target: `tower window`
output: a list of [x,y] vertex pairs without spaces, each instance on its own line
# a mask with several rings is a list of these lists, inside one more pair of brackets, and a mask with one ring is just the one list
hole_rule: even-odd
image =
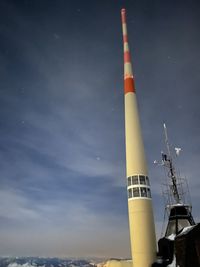
[[147,188],[146,187],[142,187],[140,188],[141,192],[141,197],[147,197]]
[[151,192],[149,188],[147,188],[147,194],[148,198],[151,198]]
[[139,175],[140,184],[146,184],[145,177],[146,176],[143,176]]
[[131,184],[131,177],[128,177],[128,186],[132,185]]
[[135,188],[133,188],[133,197],[140,197],[139,188],[137,187]]
[[132,183],[133,185],[138,184],[138,176],[132,176]]
[[129,189],[128,192],[128,198],[132,198],[132,189]]
[[146,175],[146,184],[149,185],[150,185],[149,180],[149,179]]

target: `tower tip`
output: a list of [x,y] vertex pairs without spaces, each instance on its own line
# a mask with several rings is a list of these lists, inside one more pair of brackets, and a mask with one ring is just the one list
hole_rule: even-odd
[[122,23],[126,23],[126,12],[125,8],[122,8],[121,11]]

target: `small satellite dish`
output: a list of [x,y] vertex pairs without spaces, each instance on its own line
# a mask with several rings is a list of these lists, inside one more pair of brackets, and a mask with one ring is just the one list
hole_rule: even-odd
[[183,149],[175,147],[175,151],[177,156],[179,156],[179,155],[182,150]]

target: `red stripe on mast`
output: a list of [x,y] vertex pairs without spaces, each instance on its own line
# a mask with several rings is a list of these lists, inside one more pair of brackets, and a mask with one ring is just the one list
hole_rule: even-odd
[[122,24],[123,34],[124,53],[124,92],[125,94],[130,92],[135,93],[135,88],[133,75],[132,70],[131,57],[128,45],[127,24],[126,26],[126,11],[127,10],[123,9],[121,11]]
[[129,51],[125,51],[127,52],[124,52],[124,63],[129,62],[131,62],[131,57]]
[[124,81],[124,92],[125,94],[130,92],[135,93],[135,89],[134,80],[131,76],[130,78],[125,78]]

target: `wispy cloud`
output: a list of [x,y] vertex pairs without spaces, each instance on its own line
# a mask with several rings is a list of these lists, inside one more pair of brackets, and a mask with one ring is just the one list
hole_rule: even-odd
[[[125,182],[125,159],[123,97],[123,73],[120,16],[121,4],[103,3],[88,6],[88,2],[80,3],[74,2],[56,3],[56,7],[33,1],[26,3],[5,2],[1,3],[1,30],[0,69],[1,73],[0,86],[0,101],[1,105],[0,124],[1,129],[0,156],[0,179],[1,183],[0,198],[0,234],[1,240],[0,249],[2,254],[29,255],[77,255],[128,256],[130,251],[128,230],[127,201]],[[177,5],[168,3],[145,9],[142,3],[136,6],[127,2],[130,17],[134,17],[134,27],[130,27],[130,41],[134,59],[137,93],[153,195],[156,224],[156,229],[160,229],[162,218],[161,188],[160,184],[163,173],[153,165],[153,161],[159,157],[162,140],[162,126],[163,120],[167,121],[172,142],[181,146],[186,155],[182,157],[182,171],[190,178],[189,182],[194,200],[194,210],[199,202],[198,160],[199,156],[199,99],[198,95],[199,75],[198,49],[200,43],[198,32],[199,16],[195,16],[195,10],[182,3],[177,20]],[[77,5],[81,5],[81,12],[76,13]]]

